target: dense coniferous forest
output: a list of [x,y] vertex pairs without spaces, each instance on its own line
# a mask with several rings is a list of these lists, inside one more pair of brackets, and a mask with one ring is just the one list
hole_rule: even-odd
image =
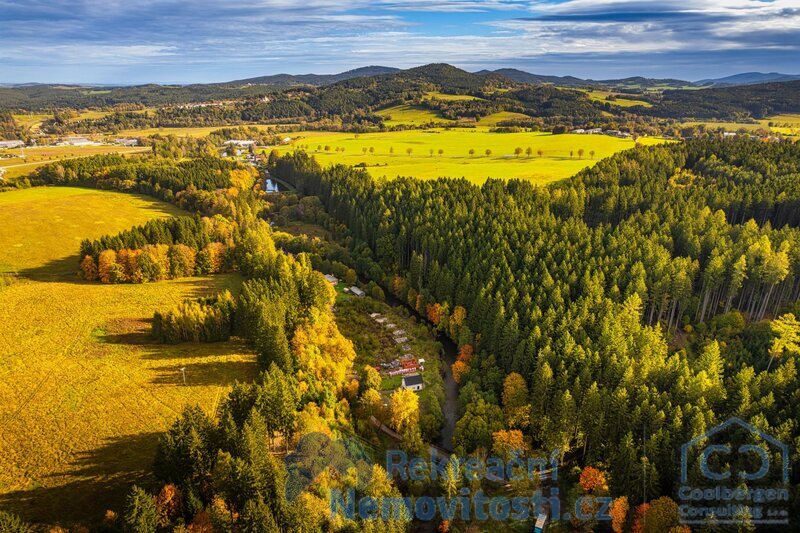
[[318,196],[335,220],[328,227],[352,248],[358,269],[431,318],[463,348],[454,370],[461,379],[462,418],[456,428],[455,444],[466,454],[492,444],[492,433],[475,434],[474,428],[496,419],[508,376],[519,374],[530,389],[530,414],[506,425],[524,430],[540,450],[560,449],[563,459],[602,465],[609,471],[612,493],[640,503],[645,476],[647,498],[675,494],[679,446],[734,414],[798,447],[800,402],[795,359],[774,348],[776,333],[759,320],[779,316],[790,323],[800,287],[800,231],[794,207],[800,196],[800,146],[750,141],[708,140],[668,146],[640,148],[613,156],[566,182],[541,189],[522,181],[489,181],[479,188],[463,180],[425,181],[401,178],[376,184],[364,171],[339,166],[323,171],[304,152],[271,159],[272,172],[294,183],[306,194]]

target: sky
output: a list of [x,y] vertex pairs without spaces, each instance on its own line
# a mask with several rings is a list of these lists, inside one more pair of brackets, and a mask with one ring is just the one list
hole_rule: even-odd
[[449,63],[471,71],[511,67],[535,73],[605,79],[637,75],[694,80],[751,71],[800,73],[800,0],[371,0],[0,0],[0,84],[29,82],[118,84],[218,82],[279,73],[334,73],[371,64],[404,68],[430,63]]

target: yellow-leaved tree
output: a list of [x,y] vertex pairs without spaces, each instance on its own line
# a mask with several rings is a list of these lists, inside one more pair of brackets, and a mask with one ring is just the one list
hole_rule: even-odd
[[407,428],[417,426],[419,419],[419,403],[418,396],[411,390],[399,388],[391,395],[390,402],[390,416],[391,424],[399,433],[403,433]]
[[344,385],[348,373],[355,359],[355,350],[351,341],[342,336],[331,314],[317,309],[312,309],[309,318],[303,321],[296,330],[291,344],[300,370],[313,376],[318,384],[327,383],[339,388]]

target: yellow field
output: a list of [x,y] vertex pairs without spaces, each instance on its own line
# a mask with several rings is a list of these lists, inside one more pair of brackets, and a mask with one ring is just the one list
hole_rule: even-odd
[[[163,136],[170,135],[174,135],[180,137],[204,137],[217,130],[227,127],[237,127],[235,126],[214,126],[212,127],[194,127],[172,128],[151,128],[124,130],[119,132],[116,136],[125,137],[145,137],[158,134]],[[267,130],[275,127],[275,125],[263,124],[248,124],[243,127],[255,127],[261,130]]]
[[[635,106],[652,107],[651,103],[646,101],[629,98],[628,95],[595,89],[590,91],[585,91],[588,97],[592,100],[603,102],[607,102],[612,105],[622,107],[631,107]],[[613,100],[607,100],[607,97],[612,95],[616,98]]]
[[[26,129],[30,129],[33,133],[38,132],[42,122],[53,118],[53,114],[29,113],[27,114],[14,114],[12,116],[16,123]],[[77,117],[72,120],[98,119],[113,114],[112,110],[93,110],[83,110],[79,112]]]
[[[488,178],[520,178],[545,183],[565,178],[609,155],[634,146],[634,141],[601,135],[553,135],[549,133],[533,132],[503,134],[490,132],[485,128],[444,130],[436,129],[361,134],[316,132],[304,132],[292,135],[294,140],[289,145],[279,148],[280,153],[303,147],[324,165],[340,163],[351,165],[365,164],[368,171],[375,177],[411,176],[426,179],[441,177],[464,177],[475,183],[482,183]],[[514,155],[515,148],[525,150],[529,147],[534,151],[532,157]],[[641,138],[640,143],[647,145],[665,142],[658,138]],[[582,158],[577,154],[580,149],[585,150]],[[475,150],[475,155],[469,155],[470,148]],[[541,149],[544,154],[540,157],[536,152]],[[485,155],[488,148],[492,154]]]
[[[190,278],[143,285],[106,285],[83,282],[74,277],[79,239],[120,231],[150,219],[179,213],[173,206],[140,196],[71,188],[37,188],[0,194],[0,269],[19,272],[17,281],[0,289],[0,432],[4,452],[0,458],[0,509],[13,511],[29,521],[98,524],[105,508],[121,509],[130,482],[151,483],[149,473],[158,436],[187,404],[199,404],[211,413],[235,380],[252,380],[256,369],[253,356],[239,343],[160,345],[150,342],[147,322],[155,310],[167,308],[185,299],[226,289],[237,291],[241,280],[235,275]],[[186,387],[178,369],[186,367]]]
[[14,179],[29,174],[37,168],[53,161],[83,157],[100,154],[113,153],[129,154],[147,152],[148,147],[127,147],[112,145],[106,146],[67,146],[30,148],[6,150],[0,150],[0,154],[11,155],[11,158],[0,158],[0,168],[6,168],[5,179]]
[[27,114],[14,114],[12,117],[16,123],[26,129],[29,129],[33,131],[37,131],[42,122],[52,118],[53,114],[38,114],[31,113]]
[[[786,135],[800,135],[800,114],[784,114],[780,115],[776,115],[764,120],[760,121],[762,125],[769,127],[773,131]],[[771,127],[768,125],[772,123]]]
[[761,129],[792,136],[800,135],[800,114],[784,114],[780,115],[776,115],[751,123],[724,122],[710,121],[688,121],[681,123],[688,126],[705,125],[707,129],[723,128],[727,131],[736,132],[743,129],[747,131],[753,131]]
[[481,118],[478,122],[479,125],[484,126],[495,126],[502,121],[519,120],[524,120],[532,118],[527,115],[520,113],[506,111],[502,111]]
[[477,100],[482,100],[484,99],[475,96],[469,95],[461,95],[449,94],[438,92],[429,92],[425,94],[424,99],[436,99],[448,101],[454,101]]
[[390,127],[398,125],[418,125],[432,123],[455,123],[455,121],[441,117],[439,114],[419,106],[407,105],[400,105],[381,110],[376,112],[376,114],[385,118],[384,123]]

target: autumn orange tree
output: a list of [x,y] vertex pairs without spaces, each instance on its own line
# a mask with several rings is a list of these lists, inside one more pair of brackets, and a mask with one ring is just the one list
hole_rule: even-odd
[[520,430],[501,430],[492,433],[492,453],[502,458],[507,461],[517,454],[524,457],[525,453],[529,452],[529,446],[523,434]]
[[587,466],[582,469],[579,480],[579,483],[583,491],[588,494],[592,494],[601,495],[607,493],[608,489],[608,485],[605,473],[598,469],[591,466]]
[[625,531],[628,519],[629,505],[627,496],[622,496],[613,500],[609,510],[612,522],[612,530],[616,533],[624,533]]

